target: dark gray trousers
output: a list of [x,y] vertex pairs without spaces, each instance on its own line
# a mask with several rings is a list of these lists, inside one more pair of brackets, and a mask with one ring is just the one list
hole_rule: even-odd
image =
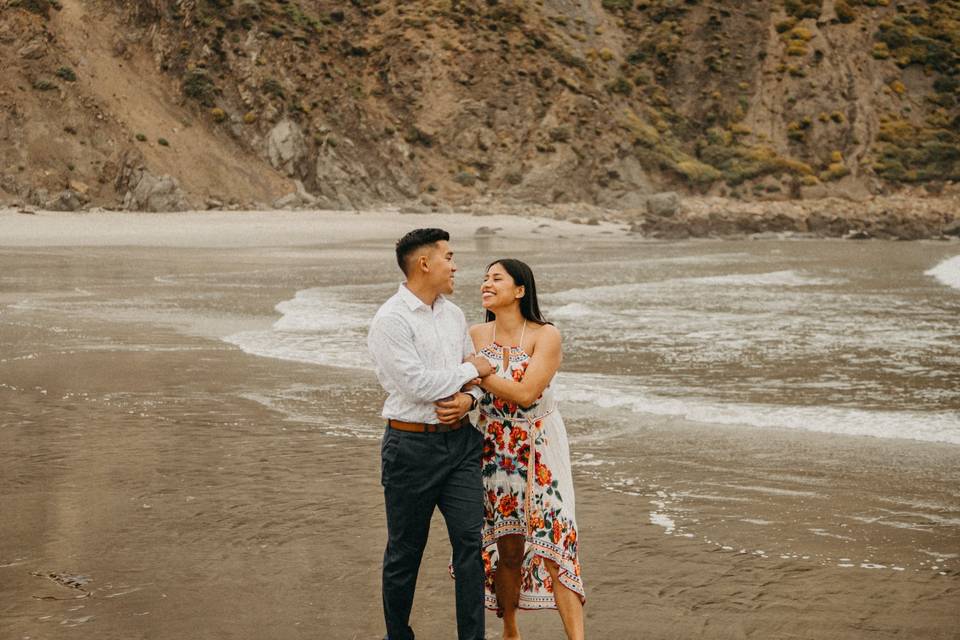
[[483,487],[480,468],[483,437],[475,428],[468,426],[448,433],[412,433],[386,428],[382,443],[382,481],[385,499],[388,539],[383,561],[382,592],[388,640],[414,640],[415,636],[409,621],[421,559],[428,537],[431,518],[435,508],[439,507],[445,521],[452,546],[458,640],[484,640],[484,572],[481,554],[481,532],[483,521]]

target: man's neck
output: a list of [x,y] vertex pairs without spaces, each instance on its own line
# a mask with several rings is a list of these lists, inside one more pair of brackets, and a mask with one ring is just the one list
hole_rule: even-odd
[[426,305],[432,308],[434,303],[439,296],[439,293],[421,282],[411,282],[409,280],[403,284],[419,299]]

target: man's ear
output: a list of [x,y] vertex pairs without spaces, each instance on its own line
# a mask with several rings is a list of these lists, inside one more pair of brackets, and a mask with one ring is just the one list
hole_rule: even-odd
[[425,273],[429,271],[429,257],[424,253],[422,253],[418,256],[417,256],[415,265],[418,270]]

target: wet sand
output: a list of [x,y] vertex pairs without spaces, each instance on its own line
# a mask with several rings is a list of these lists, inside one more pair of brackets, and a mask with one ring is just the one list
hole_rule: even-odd
[[[257,395],[298,385],[319,389],[342,381],[344,370],[250,356],[215,337],[234,330],[270,325],[275,304],[307,285],[293,276],[223,298],[212,294],[164,323],[151,316],[74,315],[69,325],[40,303],[26,311],[0,308],[0,637],[7,638],[381,638],[379,567],[385,537],[376,428],[338,429],[338,425],[377,425],[381,393],[371,375],[357,372],[351,393],[332,396],[316,421],[293,419],[256,401]],[[599,477],[600,465],[573,452],[589,638],[955,638],[960,627],[960,564],[948,555],[960,552],[960,446],[736,427],[717,429],[662,418],[642,425],[642,452],[626,453],[611,432],[598,442],[589,412],[572,410],[567,421],[573,441],[624,472],[621,484]],[[64,219],[78,228],[88,216],[60,217],[30,233],[0,217],[0,272],[5,273],[0,303],[78,297],[87,285],[149,302],[157,296],[156,273],[228,272],[252,265],[303,264],[295,252],[236,249],[317,245],[302,235],[311,218],[288,233],[255,231],[270,220],[247,218],[250,228],[219,231],[200,214],[180,219],[161,243],[148,232],[172,218],[148,218],[138,233],[109,231],[125,219],[119,214],[75,239],[88,249],[65,249]],[[446,573],[449,546],[439,517],[425,556],[414,611],[414,628],[423,639],[455,637],[452,583]],[[441,224],[466,234],[490,218],[405,216],[398,222],[386,215],[376,224],[344,234],[344,242],[393,238],[396,225]],[[520,619],[527,640],[562,637],[556,613],[531,611]],[[906,526],[879,526],[860,517],[886,507]],[[530,233],[540,222],[523,220],[507,232]],[[500,637],[496,618],[488,617],[489,637]],[[910,513],[940,513],[940,524]],[[331,252],[339,240],[326,219]],[[671,487],[660,496],[651,486]]]

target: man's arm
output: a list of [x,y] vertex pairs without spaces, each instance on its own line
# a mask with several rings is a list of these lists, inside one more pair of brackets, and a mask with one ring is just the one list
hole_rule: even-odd
[[[473,408],[485,392],[478,384],[479,378],[468,382],[461,392],[448,399],[435,402],[437,415],[440,423],[452,424],[458,421]],[[466,361],[473,361],[481,376],[493,372],[487,361],[480,356],[476,355],[472,338],[466,328],[466,322],[463,318],[462,358]]]
[[471,362],[463,362],[458,367],[449,369],[426,369],[415,348],[412,329],[401,319],[387,315],[375,318],[368,336],[368,347],[382,373],[401,390],[408,395],[426,402],[432,402],[451,395],[459,391],[463,384],[480,376],[477,368]]
[[[462,358],[465,362],[469,358],[476,356],[474,343],[470,334],[466,329],[466,323],[464,319],[463,343],[462,348]],[[479,379],[477,379],[475,384],[473,380],[469,381],[463,391],[471,396],[472,399],[478,401],[485,393],[483,389],[479,387]]]

